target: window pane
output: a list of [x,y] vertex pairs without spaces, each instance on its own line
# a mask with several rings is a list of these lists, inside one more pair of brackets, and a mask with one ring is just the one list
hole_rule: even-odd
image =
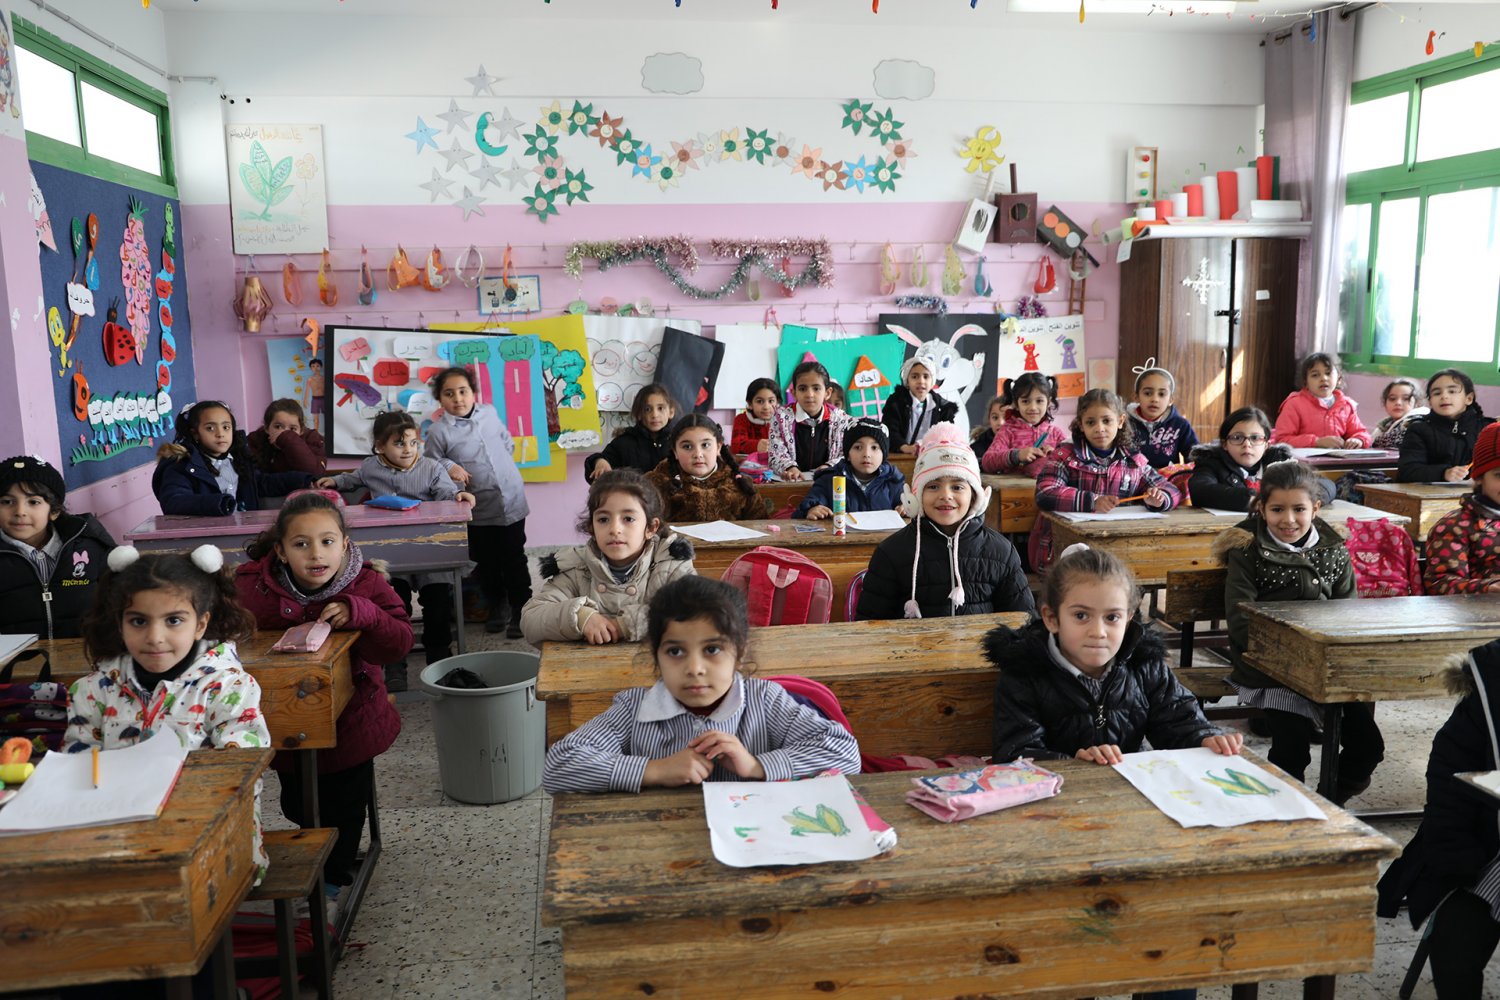
[[17,45],[16,58],[20,84],[25,93],[24,126],[28,130],[74,146],[81,145],[73,72]]
[[88,152],[159,176],[162,170],[158,121],[156,115],[94,86],[85,80],[81,85],[84,120],[86,124]]
[[1422,161],[1500,148],[1500,117],[1480,110],[1495,107],[1500,101],[1500,71],[1491,70],[1448,83],[1425,88],[1422,93],[1417,158]]
[[1372,206],[1368,204],[1347,204],[1340,225],[1340,245],[1339,329],[1337,342],[1343,352],[1353,353],[1361,351],[1365,324],[1367,300],[1367,280],[1370,225]]
[[1411,198],[1381,203],[1378,227],[1378,246],[1374,274],[1374,354],[1405,356],[1410,355],[1412,310],[1414,299],[1419,200]]
[[1426,234],[1422,258],[1417,347],[1419,356],[1443,360],[1488,362],[1495,357],[1497,285],[1500,281],[1500,240],[1496,234],[1500,221],[1500,188],[1491,187],[1430,196],[1427,203]]
[[1404,92],[1350,106],[1347,118],[1344,171],[1349,173],[1404,163],[1405,141],[1409,95]]

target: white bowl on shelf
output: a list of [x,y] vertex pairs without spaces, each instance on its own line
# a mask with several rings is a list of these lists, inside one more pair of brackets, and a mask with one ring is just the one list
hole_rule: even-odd
[[1249,221],[1301,221],[1302,209],[1300,201],[1292,200],[1267,200],[1253,199],[1250,204]]

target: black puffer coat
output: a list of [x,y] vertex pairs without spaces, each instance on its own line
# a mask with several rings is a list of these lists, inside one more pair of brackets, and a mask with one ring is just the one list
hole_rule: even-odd
[[[904,618],[906,603],[913,598],[913,563],[918,560],[917,532],[921,532],[920,562],[916,576],[915,597],[923,619],[1016,610],[1035,614],[1035,605],[1015,549],[1004,536],[983,524],[982,516],[970,516],[953,536],[947,535],[923,515],[880,543],[871,557],[856,614],[858,620]],[[952,574],[952,546],[957,545],[958,576],[964,590],[963,603],[956,607],[949,597],[955,586]]]
[[[891,449],[895,451],[904,445],[919,443],[909,439],[909,428],[915,402],[910,390],[903,385],[895,388],[887,399],[882,410],[881,420],[886,430]],[[945,400],[937,391],[930,391],[928,401],[932,414],[928,427],[944,422],[955,421],[958,411],[958,402]]]
[[1403,853],[1380,880],[1377,913],[1383,917],[1396,917],[1398,905],[1407,901],[1412,926],[1418,929],[1449,891],[1474,886],[1483,870],[1500,854],[1500,803],[1475,789],[1463,788],[1455,773],[1500,769],[1500,758],[1491,737],[1492,726],[1500,726],[1500,639],[1474,649],[1462,665],[1451,668],[1445,678],[1452,693],[1464,695],[1434,738],[1426,772],[1427,793],[1421,826]]
[[[81,633],[81,620],[94,604],[100,579],[107,569],[107,558],[116,543],[93,514],[80,515],[62,514],[53,524],[53,529],[62,540],[62,547],[50,580],[42,581],[34,564],[12,545],[0,543],[0,633],[35,633],[44,639],[78,637]],[[44,600],[44,594],[50,594],[50,602]]]
[[599,453],[589,455],[585,462],[585,477],[587,482],[593,482],[595,465],[601,457],[609,463],[612,469],[634,469],[644,474],[653,471],[668,454],[670,442],[670,424],[654,435],[641,425],[637,423],[623,430]]
[[1097,701],[1081,681],[1056,664],[1048,655],[1046,626],[1039,619],[1018,630],[999,626],[984,638],[985,656],[1002,671],[995,697],[994,760],[1005,763],[1020,757],[1069,758],[1085,747],[1113,744],[1126,754],[1140,750],[1144,739],[1155,749],[1193,748],[1220,731],[1206,720],[1194,696],[1181,685],[1165,661],[1165,647],[1159,635],[1132,621],[1114,663],[1104,681],[1101,696]]
[[1470,405],[1455,421],[1434,413],[1411,419],[1401,443],[1397,477],[1398,482],[1442,482],[1447,468],[1469,465],[1479,431],[1495,420],[1484,415],[1477,405]]
[[[1220,444],[1208,444],[1195,447],[1190,455],[1194,466],[1189,483],[1189,492],[1194,506],[1249,512],[1251,500],[1258,494],[1248,484],[1243,469]],[[1290,447],[1278,444],[1269,446],[1264,453],[1261,461],[1253,471],[1258,478],[1271,463],[1293,459]],[[1332,481],[1320,476],[1318,482],[1322,502],[1326,504],[1335,499],[1335,488]]]

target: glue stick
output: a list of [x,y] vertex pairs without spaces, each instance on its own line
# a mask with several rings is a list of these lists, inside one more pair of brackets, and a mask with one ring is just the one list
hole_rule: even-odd
[[839,536],[844,536],[846,532],[846,481],[844,476],[834,476],[832,480],[832,504],[834,527],[834,535]]

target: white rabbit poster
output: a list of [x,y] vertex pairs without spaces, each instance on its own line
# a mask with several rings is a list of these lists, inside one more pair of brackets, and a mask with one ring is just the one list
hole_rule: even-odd
[[[935,380],[935,390],[946,400],[961,403],[957,424],[966,435],[970,427],[985,424],[988,402],[993,395],[998,376],[997,357],[999,318],[996,314],[950,314],[945,315],[929,314],[886,314],[879,317],[877,328],[881,334],[894,334],[906,343],[905,357],[921,355],[930,360]],[[899,382],[899,373],[892,373],[892,383]]]

